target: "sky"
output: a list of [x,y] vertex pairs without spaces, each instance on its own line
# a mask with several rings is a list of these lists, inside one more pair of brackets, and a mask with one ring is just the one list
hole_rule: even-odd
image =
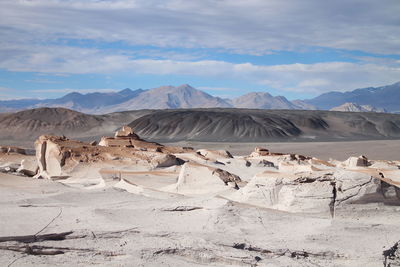
[[313,0],[50,0],[0,0],[0,99],[41,98],[54,98],[75,91],[83,93],[117,91],[127,88],[136,89],[147,89],[167,85],[189,84],[216,96],[232,98],[255,91],[285,96],[289,99],[306,99],[331,91],[346,91],[358,88],[382,86],[400,81],[400,0],[337,0],[333,1]]

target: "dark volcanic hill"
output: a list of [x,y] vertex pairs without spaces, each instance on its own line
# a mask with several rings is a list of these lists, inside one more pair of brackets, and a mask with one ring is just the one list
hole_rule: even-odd
[[227,109],[193,109],[191,110],[165,110],[153,112],[138,118],[130,124],[140,136],[162,141],[169,140],[175,141],[179,140],[212,141],[251,142],[295,140],[299,141],[320,140],[354,140],[373,139],[400,138],[400,115],[392,114],[365,113],[345,112],[317,111],[271,110]]
[[32,146],[35,139],[42,134],[66,135],[67,137],[81,139],[86,141],[97,139],[104,135],[112,135],[115,130],[124,125],[129,125],[134,128],[138,135],[146,139],[158,141],[181,141],[185,140],[200,141],[258,142],[274,141],[347,140],[388,139],[400,139],[400,114],[318,111],[292,110],[262,110],[240,109],[189,109],[167,110],[143,110],[113,113],[105,115],[89,115],[62,108],[40,108],[13,113],[0,114],[0,144],[11,144],[25,146]]
[[127,123],[147,113],[149,111],[125,112],[112,114],[99,116],[100,115],[90,115],[63,108],[39,108],[37,109],[26,110],[14,113],[6,113],[0,114],[0,144],[9,144],[25,146],[29,147],[33,146],[33,141],[43,134],[60,135],[65,135],[71,138],[77,138],[85,140],[90,140],[106,135],[112,135],[114,131],[122,125]]
[[35,136],[39,134],[67,134],[90,131],[95,128],[98,127],[104,123],[104,117],[88,115],[78,112],[62,108],[39,108],[37,109],[27,110],[15,113],[3,114],[0,115],[1,135],[2,138],[30,138],[31,136]]

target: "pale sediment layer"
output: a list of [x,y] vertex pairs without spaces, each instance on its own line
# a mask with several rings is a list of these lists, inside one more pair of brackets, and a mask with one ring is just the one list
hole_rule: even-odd
[[55,136],[41,136],[36,142],[36,156],[29,156],[18,150],[2,152],[0,159],[0,194],[2,217],[0,224],[0,265],[6,265],[16,259],[19,265],[39,264],[50,265],[166,265],[198,266],[204,264],[246,266],[355,266],[359,265],[370,266],[397,264],[399,260],[396,247],[400,206],[400,161],[372,160],[364,156],[351,157],[344,161],[320,159],[299,154],[277,153],[258,146],[250,155],[235,156],[224,150],[166,146],[142,140],[129,127],[125,127],[113,137],[105,137],[97,144],[90,144]]

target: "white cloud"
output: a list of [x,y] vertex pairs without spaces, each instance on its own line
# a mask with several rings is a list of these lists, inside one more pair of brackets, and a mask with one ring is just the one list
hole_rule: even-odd
[[[0,12],[0,68],[12,71],[24,71],[59,75],[96,73],[108,75],[114,73],[131,73],[161,75],[183,75],[244,81],[263,85],[280,90],[300,92],[317,93],[333,90],[349,90],[360,87],[377,86],[397,82],[400,76],[400,60],[360,56],[362,63],[331,62],[311,64],[257,65],[250,63],[237,64],[219,60],[204,60],[205,56],[198,52],[185,54],[173,48],[209,48],[255,55],[269,53],[274,50],[298,50],[316,47],[344,49],[386,54],[400,54],[400,30],[398,17],[400,6],[397,0],[342,0],[332,1],[310,0],[234,0],[190,0],[47,0],[35,1],[23,0],[2,0]],[[109,41],[146,47],[141,51],[124,51],[107,44]],[[97,44],[99,48],[84,48],[85,40]]]
[[11,71],[22,71],[48,73],[87,74],[87,73],[108,74],[113,73],[163,75],[182,75],[204,77],[216,80],[244,81],[250,84],[261,84],[279,90],[299,92],[318,93],[334,90],[344,91],[362,87],[377,86],[398,82],[400,75],[400,65],[392,62],[388,65],[371,62],[361,63],[331,62],[310,64],[264,65],[257,65],[249,63],[237,64],[223,61],[209,60],[186,61],[159,59],[136,59],[124,54],[108,53],[100,50],[68,47],[31,47],[14,48],[16,56],[0,60],[0,68],[5,68]]
[[346,49],[388,54],[399,54],[400,40],[400,30],[398,18],[400,7],[398,0],[355,0],[351,1],[345,0],[330,1],[310,0],[301,1],[295,0],[238,0],[234,1],[194,0],[131,0],[121,1],[54,0],[28,1],[24,0],[3,0],[0,8],[2,41],[22,42],[31,41],[36,42],[53,41],[59,38],[87,39],[105,41],[121,41],[136,45],[149,45],[161,47],[194,47],[219,48],[256,54],[275,50],[296,49],[313,46]]

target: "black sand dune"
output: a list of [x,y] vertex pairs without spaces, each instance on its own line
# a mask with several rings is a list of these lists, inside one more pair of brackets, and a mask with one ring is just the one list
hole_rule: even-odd
[[62,108],[40,108],[0,115],[0,144],[31,144],[40,134],[48,134],[65,135],[72,138],[87,140],[97,139],[104,135],[112,135],[115,130],[125,124],[132,126],[137,133],[144,138],[159,141],[182,141],[186,140],[195,141],[257,142],[280,141],[320,141],[394,139],[400,138],[400,115],[392,114],[294,110],[261,110],[239,109],[197,109],[163,110],[144,110],[113,113],[105,115],[89,115]]
[[292,110],[260,110],[238,109],[193,109],[191,110],[166,110],[153,112],[137,119],[130,124],[139,135],[158,140],[177,140],[245,142],[280,141],[295,140],[299,141],[320,140],[340,140],[347,139],[354,140],[377,139],[391,139],[400,137],[400,115],[391,114],[340,112]]

